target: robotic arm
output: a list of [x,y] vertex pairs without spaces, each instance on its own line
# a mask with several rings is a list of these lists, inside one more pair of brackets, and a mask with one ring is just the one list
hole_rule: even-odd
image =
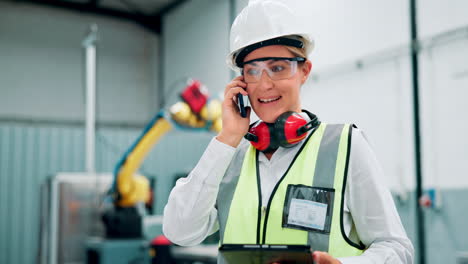
[[[106,237],[118,238],[142,237],[141,224],[141,215],[137,209],[137,205],[146,203],[150,197],[150,191],[149,182],[147,178],[136,173],[150,150],[162,137],[173,128],[186,130],[203,131],[214,131],[219,132],[221,129],[221,102],[218,100],[209,100],[208,94],[199,81],[191,81],[181,94],[182,101],[175,104],[171,107],[168,113],[164,110],[160,112],[150,121],[134,144],[130,147],[117,164],[114,171],[114,181],[111,190],[113,207],[104,214],[103,219],[106,229]],[[136,229],[132,231],[129,229],[132,225]]]
[[149,124],[148,129],[145,129],[140,137],[124,156],[115,168],[114,175],[114,188],[116,187],[114,197],[114,202],[117,206],[126,207],[132,207],[139,203],[144,203],[148,200],[150,195],[149,190],[149,182],[147,178],[135,173],[141,165],[148,153],[152,148],[161,138],[161,137],[172,129],[171,123],[166,119],[165,119],[163,114],[158,114]]

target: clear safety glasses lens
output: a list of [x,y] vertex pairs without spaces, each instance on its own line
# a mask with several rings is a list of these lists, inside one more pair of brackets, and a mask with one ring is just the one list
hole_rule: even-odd
[[294,58],[266,58],[256,59],[251,61],[245,62],[242,70],[245,83],[254,83],[259,82],[261,78],[264,70],[272,80],[281,80],[290,78],[297,72],[297,68],[298,62],[302,62],[305,61],[305,58],[298,57]]

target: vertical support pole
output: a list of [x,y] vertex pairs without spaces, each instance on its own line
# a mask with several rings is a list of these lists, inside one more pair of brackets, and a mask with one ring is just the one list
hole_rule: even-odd
[[161,17],[161,24],[160,22],[161,28],[161,32],[158,37],[158,56],[159,60],[158,71],[158,75],[159,80],[158,83],[159,87],[157,88],[158,92],[158,104],[159,110],[163,108],[164,108],[165,104],[166,104],[166,100],[165,95],[166,97],[167,92],[165,88],[165,54],[165,35],[163,21],[163,17]]
[[85,74],[86,96],[86,149],[85,170],[89,173],[95,173],[95,139],[96,99],[96,53],[97,31],[97,24],[90,25],[90,32],[87,37],[83,40],[82,44],[85,51]]
[[421,162],[422,158],[421,151],[420,116],[419,109],[419,75],[418,64],[419,42],[417,32],[417,19],[416,0],[410,0],[410,15],[411,37],[411,59],[412,75],[413,97],[413,110],[415,153],[416,186],[416,216],[417,238],[417,243],[416,252],[418,253],[419,259],[418,263],[422,264],[426,263],[425,259],[425,225],[423,208],[419,205],[419,199],[422,195],[422,171]]
[[[236,18],[237,8],[236,1],[238,0],[229,0],[229,18],[230,20],[228,32],[229,32],[228,39],[228,53],[230,50],[230,30],[231,26],[235,19]],[[236,72],[230,69],[230,73],[231,79],[235,78],[236,76]]]

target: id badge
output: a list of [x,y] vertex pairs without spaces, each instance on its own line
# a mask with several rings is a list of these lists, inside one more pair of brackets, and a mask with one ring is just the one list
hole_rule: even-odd
[[290,228],[323,233],[330,234],[331,222],[333,212],[334,194],[335,190],[330,188],[313,187],[302,185],[288,185],[286,195],[285,203],[283,211],[282,227]]

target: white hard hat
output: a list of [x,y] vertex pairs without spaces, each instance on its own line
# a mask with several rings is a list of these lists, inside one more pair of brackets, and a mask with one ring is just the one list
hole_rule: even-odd
[[234,69],[238,68],[247,54],[256,49],[264,46],[273,45],[284,45],[304,48],[308,56],[314,48],[314,41],[310,33],[304,28],[307,23],[304,23],[296,12],[285,3],[292,0],[251,0],[248,5],[244,8],[236,18],[232,25],[230,35],[230,53],[227,58],[227,62],[230,67]]

